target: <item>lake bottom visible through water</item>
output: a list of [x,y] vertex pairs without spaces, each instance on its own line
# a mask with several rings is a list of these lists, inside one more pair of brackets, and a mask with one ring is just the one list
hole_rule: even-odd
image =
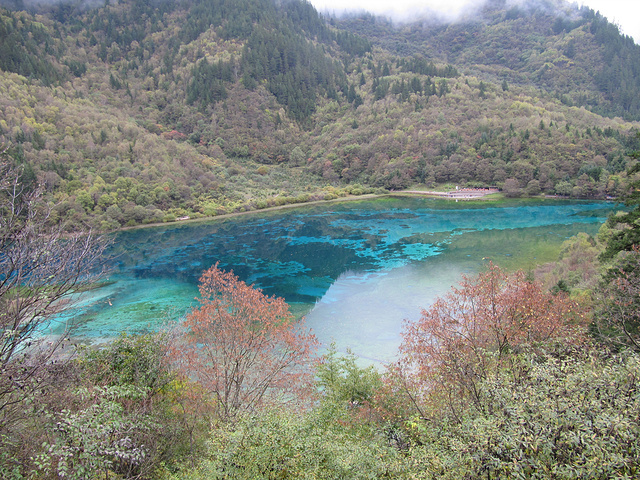
[[77,306],[65,317],[51,324],[48,333],[62,333],[65,322],[74,323],[73,335],[83,341],[96,343],[107,341],[122,332],[135,333],[155,331],[172,321],[177,321],[198,304],[197,281],[203,270],[218,262],[223,269],[231,269],[243,280],[257,285],[268,295],[284,296],[296,317],[302,317],[318,338],[324,350],[333,341],[340,352],[351,351],[365,363],[383,364],[394,360],[401,338],[403,321],[417,321],[422,310],[460,281],[462,275],[474,275],[493,262],[505,268],[532,270],[538,264],[555,260],[563,241],[581,231],[595,235],[613,205],[593,202],[514,202],[499,206],[456,205],[447,202],[411,199],[382,199],[251,215],[217,221],[149,228],[120,233],[114,238],[114,272],[104,285],[78,296]]

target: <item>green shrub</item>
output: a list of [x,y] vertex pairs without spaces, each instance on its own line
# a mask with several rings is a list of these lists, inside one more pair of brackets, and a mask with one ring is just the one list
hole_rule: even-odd
[[159,471],[175,469],[178,464],[194,457],[201,449],[208,423],[201,411],[207,406],[196,385],[178,380],[166,360],[170,347],[169,337],[162,334],[131,336],[123,335],[100,348],[90,348],[81,353],[73,366],[74,382],[66,386],[66,394],[56,394],[61,400],[55,403],[50,401],[34,420],[44,432],[42,450],[31,452],[33,461],[32,472],[38,479],[42,475],[74,479],[97,478],[154,478]]
[[518,378],[504,371],[485,381],[483,386],[489,393],[483,410],[471,408],[459,419],[451,418],[437,425],[416,420],[410,424],[419,445],[413,448],[411,455],[421,474],[420,478],[527,478],[584,479],[637,478],[640,473],[640,398],[638,391],[640,376],[640,358],[634,353],[608,357],[598,353],[560,352],[562,355],[526,356],[519,358],[525,374]]
[[402,470],[402,460],[398,452],[386,444],[385,440],[371,432],[367,435],[356,435],[350,427],[335,421],[335,417],[321,410],[302,415],[284,411],[266,411],[244,419],[232,426],[217,428],[212,431],[207,458],[195,469],[188,467],[182,472],[171,477],[171,480],[262,479],[321,479],[325,480],[397,478]]

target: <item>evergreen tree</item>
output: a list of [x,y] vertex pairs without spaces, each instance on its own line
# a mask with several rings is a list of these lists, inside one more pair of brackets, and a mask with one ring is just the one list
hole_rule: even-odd
[[[607,223],[611,227],[619,227],[620,229],[614,232],[608,242],[606,248],[601,257],[605,259],[613,258],[619,251],[630,251],[635,246],[640,245],[640,179],[637,179],[630,183],[628,193],[624,196],[623,201],[627,207],[633,207],[630,211],[610,217]],[[636,176],[640,171],[640,162],[636,162],[627,172],[629,177]],[[640,160],[640,151],[636,150],[629,154],[629,157],[635,160]],[[640,132],[636,132],[636,138],[640,141]]]

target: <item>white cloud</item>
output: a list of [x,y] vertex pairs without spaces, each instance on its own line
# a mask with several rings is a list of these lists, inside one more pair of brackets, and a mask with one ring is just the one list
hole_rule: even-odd
[[335,11],[337,13],[344,11],[363,10],[373,13],[389,16],[401,20],[409,20],[423,12],[430,11],[434,11],[444,18],[449,19],[457,18],[467,11],[474,2],[469,0],[398,0],[391,2],[385,0],[311,0],[311,3],[315,5],[319,10]]
[[611,22],[617,24],[620,28],[623,34],[632,36],[637,44],[640,44],[640,3],[636,0],[581,0],[579,4],[588,6],[594,10],[599,12]]
[[[318,10],[339,13],[346,11],[366,11],[377,14],[390,16],[402,20],[409,20],[428,10],[433,10],[446,19],[455,19],[472,12],[483,0],[395,0],[391,2],[387,0],[309,0]],[[590,6],[593,10],[598,11],[612,22],[620,26],[622,33],[632,36],[636,43],[640,44],[640,3],[636,0],[579,0],[577,4]]]

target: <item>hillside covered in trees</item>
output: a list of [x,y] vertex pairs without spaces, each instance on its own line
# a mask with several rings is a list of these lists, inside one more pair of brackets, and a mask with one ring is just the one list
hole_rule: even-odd
[[93,7],[79,3],[36,4],[7,2],[0,14],[0,99],[3,115],[0,121],[0,139],[8,148],[13,163],[23,165],[25,180],[46,186],[47,195],[56,202],[55,217],[72,227],[87,223],[101,229],[251,209],[367,191],[451,184],[506,187],[512,195],[540,193],[599,198],[619,195],[626,187],[627,152],[637,147],[640,47],[593,11],[554,1],[511,7],[503,2],[489,1],[477,17],[451,26],[425,21],[401,27],[376,17],[324,18],[306,1],[225,0],[181,2],[130,0]]
[[[488,0],[474,17],[448,26],[428,19],[404,26],[368,15],[326,19],[301,0],[124,0],[94,4],[8,1],[0,14],[0,477],[8,479],[355,479],[636,478],[640,469],[640,221],[639,47],[595,12],[556,0],[517,3]],[[398,361],[377,370],[333,349],[318,357],[316,337],[294,318],[284,299],[266,295],[215,265],[202,266],[198,301],[181,322],[153,334],[121,336],[98,346],[76,345],[73,338],[37,335],[68,310],[68,298],[103,281],[107,238],[93,232],[135,225],[402,188],[442,188],[456,185],[501,187],[506,194],[625,199],[629,209],[611,217],[594,238],[583,233],[564,241],[557,261],[528,272],[507,272],[488,261],[486,271],[462,281],[403,327]]]

